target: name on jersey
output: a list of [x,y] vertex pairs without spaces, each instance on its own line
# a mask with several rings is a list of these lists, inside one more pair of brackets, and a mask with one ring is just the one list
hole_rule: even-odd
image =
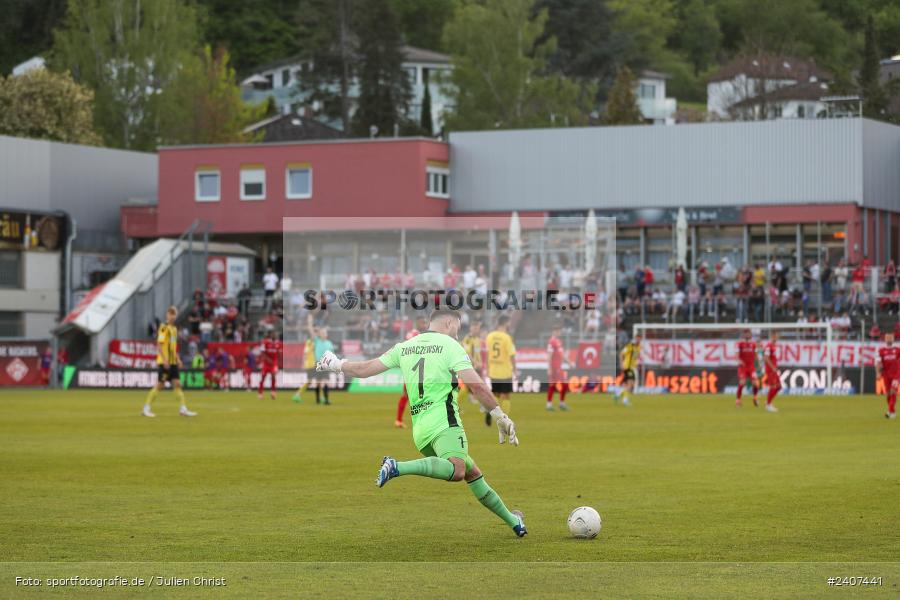
[[429,400],[415,405],[411,405],[410,410],[411,415],[414,416],[428,409],[433,403],[433,401]]
[[437,353],[441,353],[443,350],[443,346],[439,345],[420,345],[416,346],[405,347],[401,349],[401,356],[416,355]]

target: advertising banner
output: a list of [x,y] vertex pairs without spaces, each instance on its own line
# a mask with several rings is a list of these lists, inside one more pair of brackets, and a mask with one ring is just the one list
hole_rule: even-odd
[[0,386],[34,386],[47,385],[47,373],[43,373],[41,369],[41,357],[49,348],[48,342],[18,341],[16,342],[0,342]]
[[234,257],[227,257],[226,261],[227,277],[226,288],[228,297],[234,298],[240,290],[245,284],[249,284],[250,274],[250,262],[248,258]]
[[[148,389],[156,384],[158,377],[156,369],[109,369],[68,367],[64,380],[66,388],[115,389]],[[279,371],[276,380],[276,388],[280,390],[294,390],[309,381],[309,374],[302,371]],[[203,371],[183,369],[180,378],[184,389],[203,389],[205,384]],[[318,385],[327,386],[331,389],[342,390],[346,387],[343,374],[329,374],[314,379],[313,386]],[[229,387],[236,389],[247,387],[248,382],[244,378],[243,370],[235,369],[229,375]],[[250,377],[249,388],[258,388],[260,372],[253,372]],[[265,388],[269,389],[268,379]]]
[[126,368],[149,369],[156,368],[157,344],[151,341],[127,340],[114,339],[110,341],[108,351],[108,366],[112,368]]
[[[716,367],[736,365],[738,360],[737,340],[655,340],[651,339],[642,341],[641,350],[641,363],[646,366],[696,367]],[[778,365],[794,367],[821,367],[827,363],[827,356],[824,343],[817,341],[791,340],[793,341],[778,341],[776,345]],[[831,359],[833,367],[846,366],[873,366],[877,357],[878,342],[836,341],[832,343]]]
[[226,296],[228,290],[227,286],[226,263],[226,258],[222,256],[209,256],[207,259],[207,297],[221,298]]

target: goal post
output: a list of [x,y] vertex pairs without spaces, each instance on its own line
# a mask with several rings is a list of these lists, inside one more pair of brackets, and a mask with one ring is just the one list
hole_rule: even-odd
[[[749,329],[753,331],[816,331],[824,334],[824,342],[825,347],[824,362],[827,389],[831,389],[833,384],[833,347],[834,334],[832,324],[826,321],[811,323],[768,323],[750,324],[744,323],[718,324],[710,323],[700,324],[678,323],[635,323],[632,328],[632,335],[641,334],[644,339],[648,339],[647,332],[670,332],[673,338],[686,332],[695,333],[710,332],[723,333],[744,331]],[[639,381],[643,381],[643,366],[639,362]]]

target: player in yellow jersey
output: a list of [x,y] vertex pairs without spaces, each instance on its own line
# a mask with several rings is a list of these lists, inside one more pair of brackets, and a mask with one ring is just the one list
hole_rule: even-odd
[[640,357],[641,334],[636,334],[633,339],[624,346],[620,354],[621,362],[621,373],[622,381],[620,389],[614,394],[614,401],[617,402],[621,399],[624,406],[630,405],[630,395],[633,391],[636,379],[636,372]]
[[[496,329],[488,334],[485,341],[487,350],[487,374],[490,379],[492,391],[499,401],[503,411],[508,414],[511,407],[510,395],[513,389],[513,377],[516,372],[515,359],[516,349],[512,338],[508,332],[510,318],[506,315],[501,315],[498,320]],[[492,423],[490,414],[486,413],[485,421],[488,426]]]
[[[480,375],[483,373],[482,356],[482,346],[483,340],[481,336],[481,321],[473,320],[469,327],[469,331],[462,341],[462,345],[465,351],[470,358],[474,370]],[[459,395],[459,403],[462,404],[465,400],[469,398],[469,389],[464,384],[460,386]],[[473,397],[471,401],[476,404],[478,402]]]
[[193,418],[197,413],[189,410],[186,405],[185,397],[182,389],[179,370],[183,364],[177,351],[178,330],[174,323],[177,317],[177,309],[171,305],[166,312],[166,322],[160,325],[157,338],[158,352],[157,356],[158,372],[158,380],[156,384],[150,391],[147,397],[141,414],[146,417],[156,417],[152,410],[152,404],[159,392],[163,390],[167,381],[171,383],[175,396],[180,402],[180,415]]
[[303,367],[307,375],[307,381],[300,386],[292,398],[295,403],[299,403],[302,402],[302,394],[309,388],[309,380],[311,376],[315,371],[316,363],[315,350],[313,338],[309,337],[304,345],[304,352]]

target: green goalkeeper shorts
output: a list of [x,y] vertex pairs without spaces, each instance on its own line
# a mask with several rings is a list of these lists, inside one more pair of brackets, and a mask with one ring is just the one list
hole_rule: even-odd
[[474,467],[474,462],[468,454],[468,444],[466,434],[463,427],[449,427],[440,432],[430,443],[419,450],[424,456],[429,457],[435,456],[440,458],[447,459],[454,457],[464,460],[467,473]]

